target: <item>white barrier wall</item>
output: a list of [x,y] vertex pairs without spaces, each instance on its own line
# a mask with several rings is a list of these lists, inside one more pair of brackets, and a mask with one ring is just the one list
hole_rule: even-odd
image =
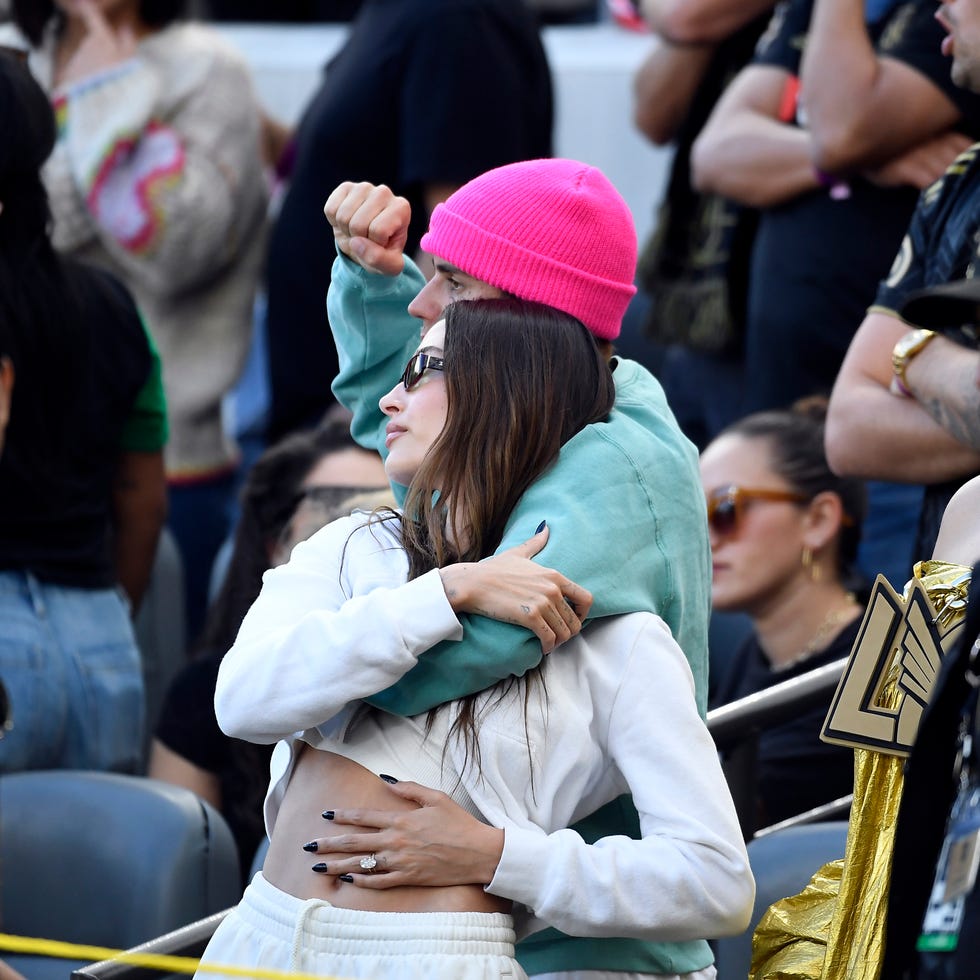
[[[593,25],[549,27],[542,32],[554,80],[556,118],[554,147],[556,155],[583,160],[603,170],[623,194],[633,213],[641,243],[651,231],[655,207],[662,194],[670,159],[670,151],[653,146],[632,127],[632,76],[655,41],[607,22]],[[253,68],[257,88],[263,104],[274,115],[287,122],[295,122],[319,80],[322,68],[343,42],[347,29],[345,25],[218,25],[222,33],[241,50]]]

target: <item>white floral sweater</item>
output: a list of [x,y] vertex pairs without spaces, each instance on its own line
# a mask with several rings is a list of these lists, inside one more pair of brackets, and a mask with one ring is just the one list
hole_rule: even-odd
[[30,58],[32,72],[51,94],[59,125],[59,141],[44,171],[55,221],[54,238],[57,248],[110,269],[131,288],[161,354],[170,425],[167,466],[170,479],[190,479],[219,471],[233,462],[237,451],[222,429],[221,402],[241,371],[250,341],[254,294],[263,262],[268,194],[259,149],[260,114],[245,61],[213,31],[198,24],[176,23],[142,40],[134,58],[78,82],[53,90],[53,32]]

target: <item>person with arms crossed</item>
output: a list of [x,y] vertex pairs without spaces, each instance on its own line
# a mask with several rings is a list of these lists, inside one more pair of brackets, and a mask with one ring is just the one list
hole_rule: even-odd
[[[916,291],[976,276],[976,237],[980,229],[980,148],[976,144],[964,152],[937,182],[924,192],[890,271],[850,346],[830,399],[827,432],[827,457],[838,472],[927,485],[918,527],[916,554],[931,554],[945,508],[958,487],[980,470],[980,390],[976,385],[980,364],[974,323],[962,323],[956,306],[927,304],[925,325],[909,326],[918,319]],[[956,84],[980,93],[980,12],[971,0],[944,2],[935,16],[948,32],[941,49],[952,58],[951,77]]]

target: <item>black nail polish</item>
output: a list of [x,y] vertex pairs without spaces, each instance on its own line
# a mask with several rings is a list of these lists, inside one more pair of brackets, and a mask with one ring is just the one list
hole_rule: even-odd
[[396,784],[400,781],[398,779],[390,775],[386,774],[379,774],[381,779],[386,782],[390,784]]
[[547,520],[543,520],[538,526],[535,531],[535,534],[539,533],[544,530],[547,524]]
[[338,876],[339,880],[349,883],[353,883],[354,880],[352,875],[349,874],[346,874]]
[[321,862],[313,866],[311,870],[318,873],[325,873],[328,871],[328,867],[326,863]]
[[312,841],[303,845],[303,850],[310,852],[316,852],[318,849],[318,845],[317,841]]
[[322,812],[322,817],[327,820],[333,820],[335,816],[335,811],[331,810],[326,810]]

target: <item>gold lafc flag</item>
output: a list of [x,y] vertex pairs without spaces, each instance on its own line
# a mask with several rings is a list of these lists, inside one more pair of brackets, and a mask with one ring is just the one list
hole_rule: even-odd
[[937,596],[938,612],[922,581],[916,577],[907,585],[905,597],[896,592],[882,575],[878,575],[855,643],[821,732],[822,741],[900,756],[908,756],[945,652],[952,647],[963,621],[961,614],[965,601],[959,577]]

